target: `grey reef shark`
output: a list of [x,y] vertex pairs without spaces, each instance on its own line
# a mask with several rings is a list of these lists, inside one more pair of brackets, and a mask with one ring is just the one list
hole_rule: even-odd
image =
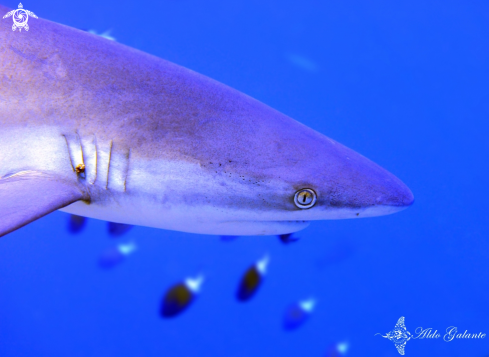
[[[0,20],[0,236],[10,233],[56,210],[113,222],[204,234],[225,235],[274,235],[291,233],[305,228],[311,221],[378,216],[399,211],[413,204],[413,195],[407,186],[392,174],[356,152],[250,97],[225,85],[193,71],[113,41],[83,31],[37,18],[28,32],[12,31],[11,21]],[[8,13],[11,9],[0,6],[0,15]]]

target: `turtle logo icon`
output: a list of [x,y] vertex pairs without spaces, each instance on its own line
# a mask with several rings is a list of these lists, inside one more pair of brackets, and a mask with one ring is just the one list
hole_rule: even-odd
[[29,30],[28,21],[29,16],[33,16],[32,17],[37,19],[38,18],[33,12],[23,9],[23,5],[19,2],[18,9],[10,11],[4,16],[3,17],[4,19],[8,17],[13,16],[13,22],[12,31],[16,31],[18,28],[20,33],[24,27],[26,32],[27,31]]
[[400,355],[404,355],[404,349],[406,345],[406,342],[410,340],[413,336],[407,330],[404,323],[404,317],[400,317],[395,326],[393,330],[389,332],[385,335],[378,333],[375,335],[379,334],[383,337],[388,339],[394,343]]

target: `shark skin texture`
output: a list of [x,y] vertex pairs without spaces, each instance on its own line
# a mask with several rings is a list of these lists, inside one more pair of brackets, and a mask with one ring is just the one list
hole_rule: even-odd
[[[311,221],[378,216],[400,211],[413,203],[413,195],[407,186],[395,176],[356,152],[254,99],[227,86],[183,67],[104,38],[39,18],[27,33],[12,32],[9,21],[0,21],[0,237],[57,209],[73,214],[120,223],[205,234],[242,235],[287,234],[305,228]],[[302,209],[294,203],[295,192],[305,188],[313,190],[318,199],[312,208]],[[14,175],[26,175],[21,181],[8,179]],[[8,8],[0,6],[0,15],[9,12]]]

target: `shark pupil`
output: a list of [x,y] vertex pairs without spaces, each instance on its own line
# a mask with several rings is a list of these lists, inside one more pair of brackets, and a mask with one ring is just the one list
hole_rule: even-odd
[[317,197],[315,192],[311,189],[301,189],[295,193],[294,200],[294,202],[298,208],[305,209],[310,208],[315,204]]

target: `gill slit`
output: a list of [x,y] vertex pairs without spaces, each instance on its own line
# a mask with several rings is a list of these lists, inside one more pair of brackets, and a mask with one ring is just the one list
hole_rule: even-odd
[[85,167],[86,166],[85,164],[85,160],[83,146],[80,135],[79,136],[78,130],[76,130],[76,134],[78,138],[78,141],[80,145],[81,155],[82,163]]
[[110,146],[108,159],[107,170],[107,175],[105,188],[107,191],[108,187],[110,174],[111,158],[112,156],[113,140],[110,141]]
[[93,141],[95,150],[94,157],[94,177],[91,183],[92,185],[96,182],[97,178],[98,166],[98,152],[97,139],[95,135]]
[[68,140],[66,136],[67,135],[62,134],[63,138],[64,137],[66,144],[70,161],[71,166],[73,171],[75,172],[75,167],[73,163],[72,157],[72,153],[69,146]]

